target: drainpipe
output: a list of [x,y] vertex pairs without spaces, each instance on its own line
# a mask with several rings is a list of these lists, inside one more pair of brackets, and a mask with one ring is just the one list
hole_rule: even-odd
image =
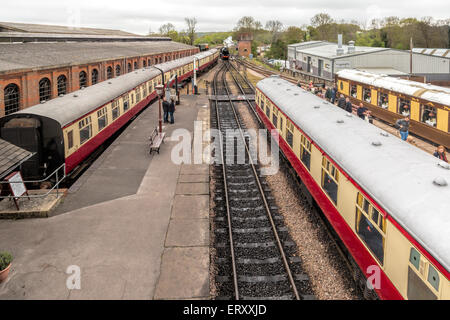
[[194,79],[193,88],[194,94],[198,94],[198,90],[197,83],[196,71],[198,63],[196,63],[196,59],[197,60],[199,59],[196,57],[194,57],[193,67],[194,71],[193,69],[194,75]]

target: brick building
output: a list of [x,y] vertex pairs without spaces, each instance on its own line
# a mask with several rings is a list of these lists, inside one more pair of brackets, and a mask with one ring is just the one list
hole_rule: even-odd
[[251,49],[253,39],[253,35],[249,33],[242,33],[239,35],[238,46],[238,52],[239,56],[248,57],[251,53],[252,52]]
[[[0,117],[18,110],[32,106],[104,80],[118,76],[124,73],[155,64],[191,55],[198,52],[199,48],[171,41],[170,38],[156,38],[134,35],[121,32],[102,34],[102,29],[95,29],[89,34],[89,28],[83,28],[83,33],[70,33],[71,29],[63,27],[54,28],[58,33],[51,33],[52,26],[31,25],[39,26],[39,30],[23,28],[18,30],[5,29],[6,23],[0,22],[0,55]],[[9,42],[10,39],[19,39],[23,42]],[[31,37],[34,42],[28,42]]]

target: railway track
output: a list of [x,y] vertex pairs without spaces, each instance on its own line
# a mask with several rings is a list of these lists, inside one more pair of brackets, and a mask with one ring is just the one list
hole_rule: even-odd
[[[317,217],[323,229],[324,229],[336,250],[346,265],[348,269],[352,274],[353,278],[366,299],[371,300],[377,299],[370,290],[367,290],[365,278],[362,273],[333,229],[319,208],[314,208],[316,207],[306,205],[308,202],[305,196],[305,205],[309,211]],[[253,93],[249,90],[254,90],[253,86],[248,79],[244,78],[240,72],[231,64],[230,65],[231,75],[240,93],[245,94]],[[290,165],[290,164],[283,154],[283,162],[280,162],[284,167],[291,179],[290,180],[292,185],[298,192],[298,194],[302,194],[302,183],[299,179],[294,169]],[[259,122],[260,128],[263,128],[263,124],[258,114],[255,109],[255,103],[247,100],[247,104],[250,109],[251,113],[255,115],[255,119]]]
[[[214,169],[216,182],[215,203],[215,230],[216,264],[217,268],[216,285],[218,292],[218,299],[231,299],[242,300],[263,299],[296,300],[313,298],[308,276],[303,272],[300,258],[295,256],[296,248],[284,224],[283,218],[278,212],[266,183],[260,176],[259,168],[250,155],[244,126],[230,97],[230,101],[214,101],[211,116],[212,127],[218,129],[222,135],[219,142],[219,150],[222,164],[216,164]],[[230,66],[225,62],[213,78],[213,94],[230,96],[226,75]],[[239,138],[246,152],[245,163],[227,162],[226,156],[227,146],[234,145]],[[239,130],[238,137],[227,137],[226,129]],[[233,148],[234,161],[237,157],[237,148]]]

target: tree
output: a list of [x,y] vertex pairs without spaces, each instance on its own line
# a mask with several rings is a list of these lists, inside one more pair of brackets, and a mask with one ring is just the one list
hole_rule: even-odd
[[175,31],[175,26],[171,23],[167,23],[160,26],[159,31],[160,35],[162,35],[167,36],[171,31]]
[[266,30],[267,30],[272,34],[272,38],[271,43],[273,43],[277,40],[279,35],[283,28],[283,24],[280,21],[276,20],[270,20],[266,22]]
[[301,42],[301,41],[305,40],[306,32],[305,32],[300,28],[293,26],[289,26],[283,35],[284,40],[287,44],[291,44]]
[[196,29],[197,21],[195,17],[191,18],[185,18],[186,26],[187,24],[187,29],[186,34],[189,39],[189,44],[192,45],[194,44],[195,38],[195,33]]
[[334,21],[329,14],[323,13],[318,13],[320,14],[316,14],[311,20],[311,25],[316,28],[326,25],[332,24]]

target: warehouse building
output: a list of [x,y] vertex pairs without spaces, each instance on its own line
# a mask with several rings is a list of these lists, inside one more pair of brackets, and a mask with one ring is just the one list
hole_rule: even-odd
[[[368,72],[393,76],[405,77],[410,75],[411,65],[411,55],[409,51],[386,48],[355,46],[355,41],[350,41],[348,45],[343,45],[341,35],[337,43],[333,43],[325,41],[312,41],[294,44],[288,46],[288,58],[293,69],[291,71],[301,72],[305,74],[332,81],[336,72],[345,69],[357,69]],[[450,82],[450,57],[436,56],[417,52],[413,52],[412,57],[412,75],[427,82]]]
[[195,54],[200,50],[196,47],[171,41],[169,37],[149,37],[130,34],[122,31],[86,28],[74,29],[66,27],[39,25],[16,24],[0,22],[0,117],[13,112],[32,106],[71,92],[143,67]]

